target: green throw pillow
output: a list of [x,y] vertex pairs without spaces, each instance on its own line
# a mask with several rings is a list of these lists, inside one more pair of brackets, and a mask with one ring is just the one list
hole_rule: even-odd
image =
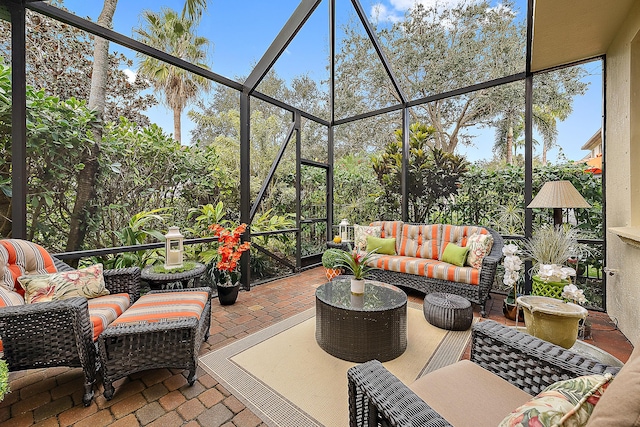
[[382,238],[371,236],[367,236],[367,242],[366,251],[370,252],[375,249],[378,249],[376,253],[380,254],[395,255],[396,253],[395,248],[396,238]]
[[461,247],[457,245],[452,243],[448,243],[443,253],[442,260],[443,261],[460,267],[464,266],[468,252],[468,247]]

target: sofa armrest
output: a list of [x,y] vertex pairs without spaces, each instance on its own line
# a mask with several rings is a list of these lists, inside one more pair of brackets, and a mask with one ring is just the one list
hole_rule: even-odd
[[140,283],[141,269],[138,267],[128,267],[130,268],[125,268],[106,270],[104,272],[105,285],[111,293],[128,293],[131,297],[131,303],[135,302],[140,297]]
[[377,359],[351,368],[347,371],[349,394],[349,411],[350,427],[362,427],[374,425],[393,426],[451,426],[448,422],[391,373]]
[[508,381],[531,395],[535,395],[554,382],[584,375],[608,373],[616,374],[619,368],[607,365],[598,361],[570,351],[555,345],[494,321],[488,320],[474,324],[472,334],[471,361]]
[[63,300],[0,308],[0,336],[3,344],[4,356],[8,363],[11,370],[63,365],[68,366],[69,359],[75,359],[84,366],[95,366],[95,349],[93,343],[93,330],[88,311],[87,299],[83,297],[75,297]]

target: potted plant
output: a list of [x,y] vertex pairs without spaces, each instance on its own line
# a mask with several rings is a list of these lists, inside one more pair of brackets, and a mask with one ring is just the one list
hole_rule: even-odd
[[541,227],[531,238],[525,241],[525,248],[524,252],[534,263],[530,273],[533,283],[532,294],[551,297],[560,299],[564,286],[569,283],[566,279],[571,275],[575,275],[575,269],[564,266],[570,258],[583,255],[590,250],[584,245],[579,244],[577,240],[578,236],[578,231],[565,224],[561,227],[555,228],[549,225]]
[[241,236],[245,231],[247,226],[244,222],[234,229],[228,229],[218,224],[213,224],[210,227],[219,244],[216,252],[217,257],[209,261],[215,261],[215,266],[211,269],[211,273],[216,284],[218,294],[218,298],[221,305],[229,305],[235,303],[239,290],[241,273],[238,269],[241,255],[250,248],[250,242],[241,243]]
[[376,267],[366,264],[376,252],[376,250],[368,252],[362,252],[358,249],[351,251],[338,251],[338,256],[336,265],[352,273],[353,277],[351,280],[351,292],[356,295],[364,294],[364,280],[365,278],[371,270],[376,269]]
[[326,269],[326,276],[328,280],[331,280],[342,273],[342,270],[337,263],[340,256],[340,252],[345,252],[337,248],[332,248],[327,250],[323,253],[322,260],[322,264]]
[[516,303],[518,282],[520,281],[520,271],[522,267],[522,261],[518,255],[519,249],[516,244],[509,244],[504,246],[502,250],[504,257],[503,263],[505,272],[504,273],[503,282],[509,291],[508,295],[503,302],[503,313],[505,317],[511,320],[516,320],[516,315],[518,320],[524,321],[524,315],[521,308],[519,310]]

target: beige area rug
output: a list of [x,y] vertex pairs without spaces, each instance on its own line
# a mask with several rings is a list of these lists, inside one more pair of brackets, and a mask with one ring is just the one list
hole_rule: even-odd
[[[341,360],[323,351],[315,341],[315,309],[310,309],[220,349],[200,357],[200,365],[263,420],[267,425],[299,427],[306,426],[348,426],[348,392],[346,372],[354,363]],[[383,364],[404,383],[409,383],[431,371],[458,361],[462,355],[470,338],[470,331],[455,332],[443,330],[430,325],[424,318],[421,306],[410,303],[407,314],[408,344],[406,352],[396,359]]]

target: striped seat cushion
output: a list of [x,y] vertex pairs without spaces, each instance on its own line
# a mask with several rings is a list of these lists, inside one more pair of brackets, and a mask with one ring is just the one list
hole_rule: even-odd
[[404,224],[402,228],[402,234],[399,251],[397,253],[405,256],[436,260],[440,259],[439,255],[439,247],[441,239],[441,225],[437,224],[431,225],[414,225]]
[[94,342],[98,337],[104,330],[108,326],[126,311],[130,305],[130,295],[127,293],[120,293],[89,299],[88,304],[90,319],[92,323],[94,332],[93,336]]
[[391,271],[424,276],[432,278],[474,285],[479,285],[480,270],[472,267],[459,267],[437,260],[395,255],[395,256],[374,254],[368,264],[375,267],[386,270]]
[[113,323],[114,326],[129,323],[148,323],[165,321],[173,319],[180,319],[192,317],[199,319],[202,313],[208,298],[208,293],[199,291],[184,291],[180,292],[151,293],[143,296],[137,301],[121,316]]
[[10,290],[13,290],[24,296],[24,290],[17,282],[18,277],[25,275],[55,273],[57,271],[52,258],[44,248],[39,245],[28,241],[17,239],[2,239],[0,242],[0,285]]

